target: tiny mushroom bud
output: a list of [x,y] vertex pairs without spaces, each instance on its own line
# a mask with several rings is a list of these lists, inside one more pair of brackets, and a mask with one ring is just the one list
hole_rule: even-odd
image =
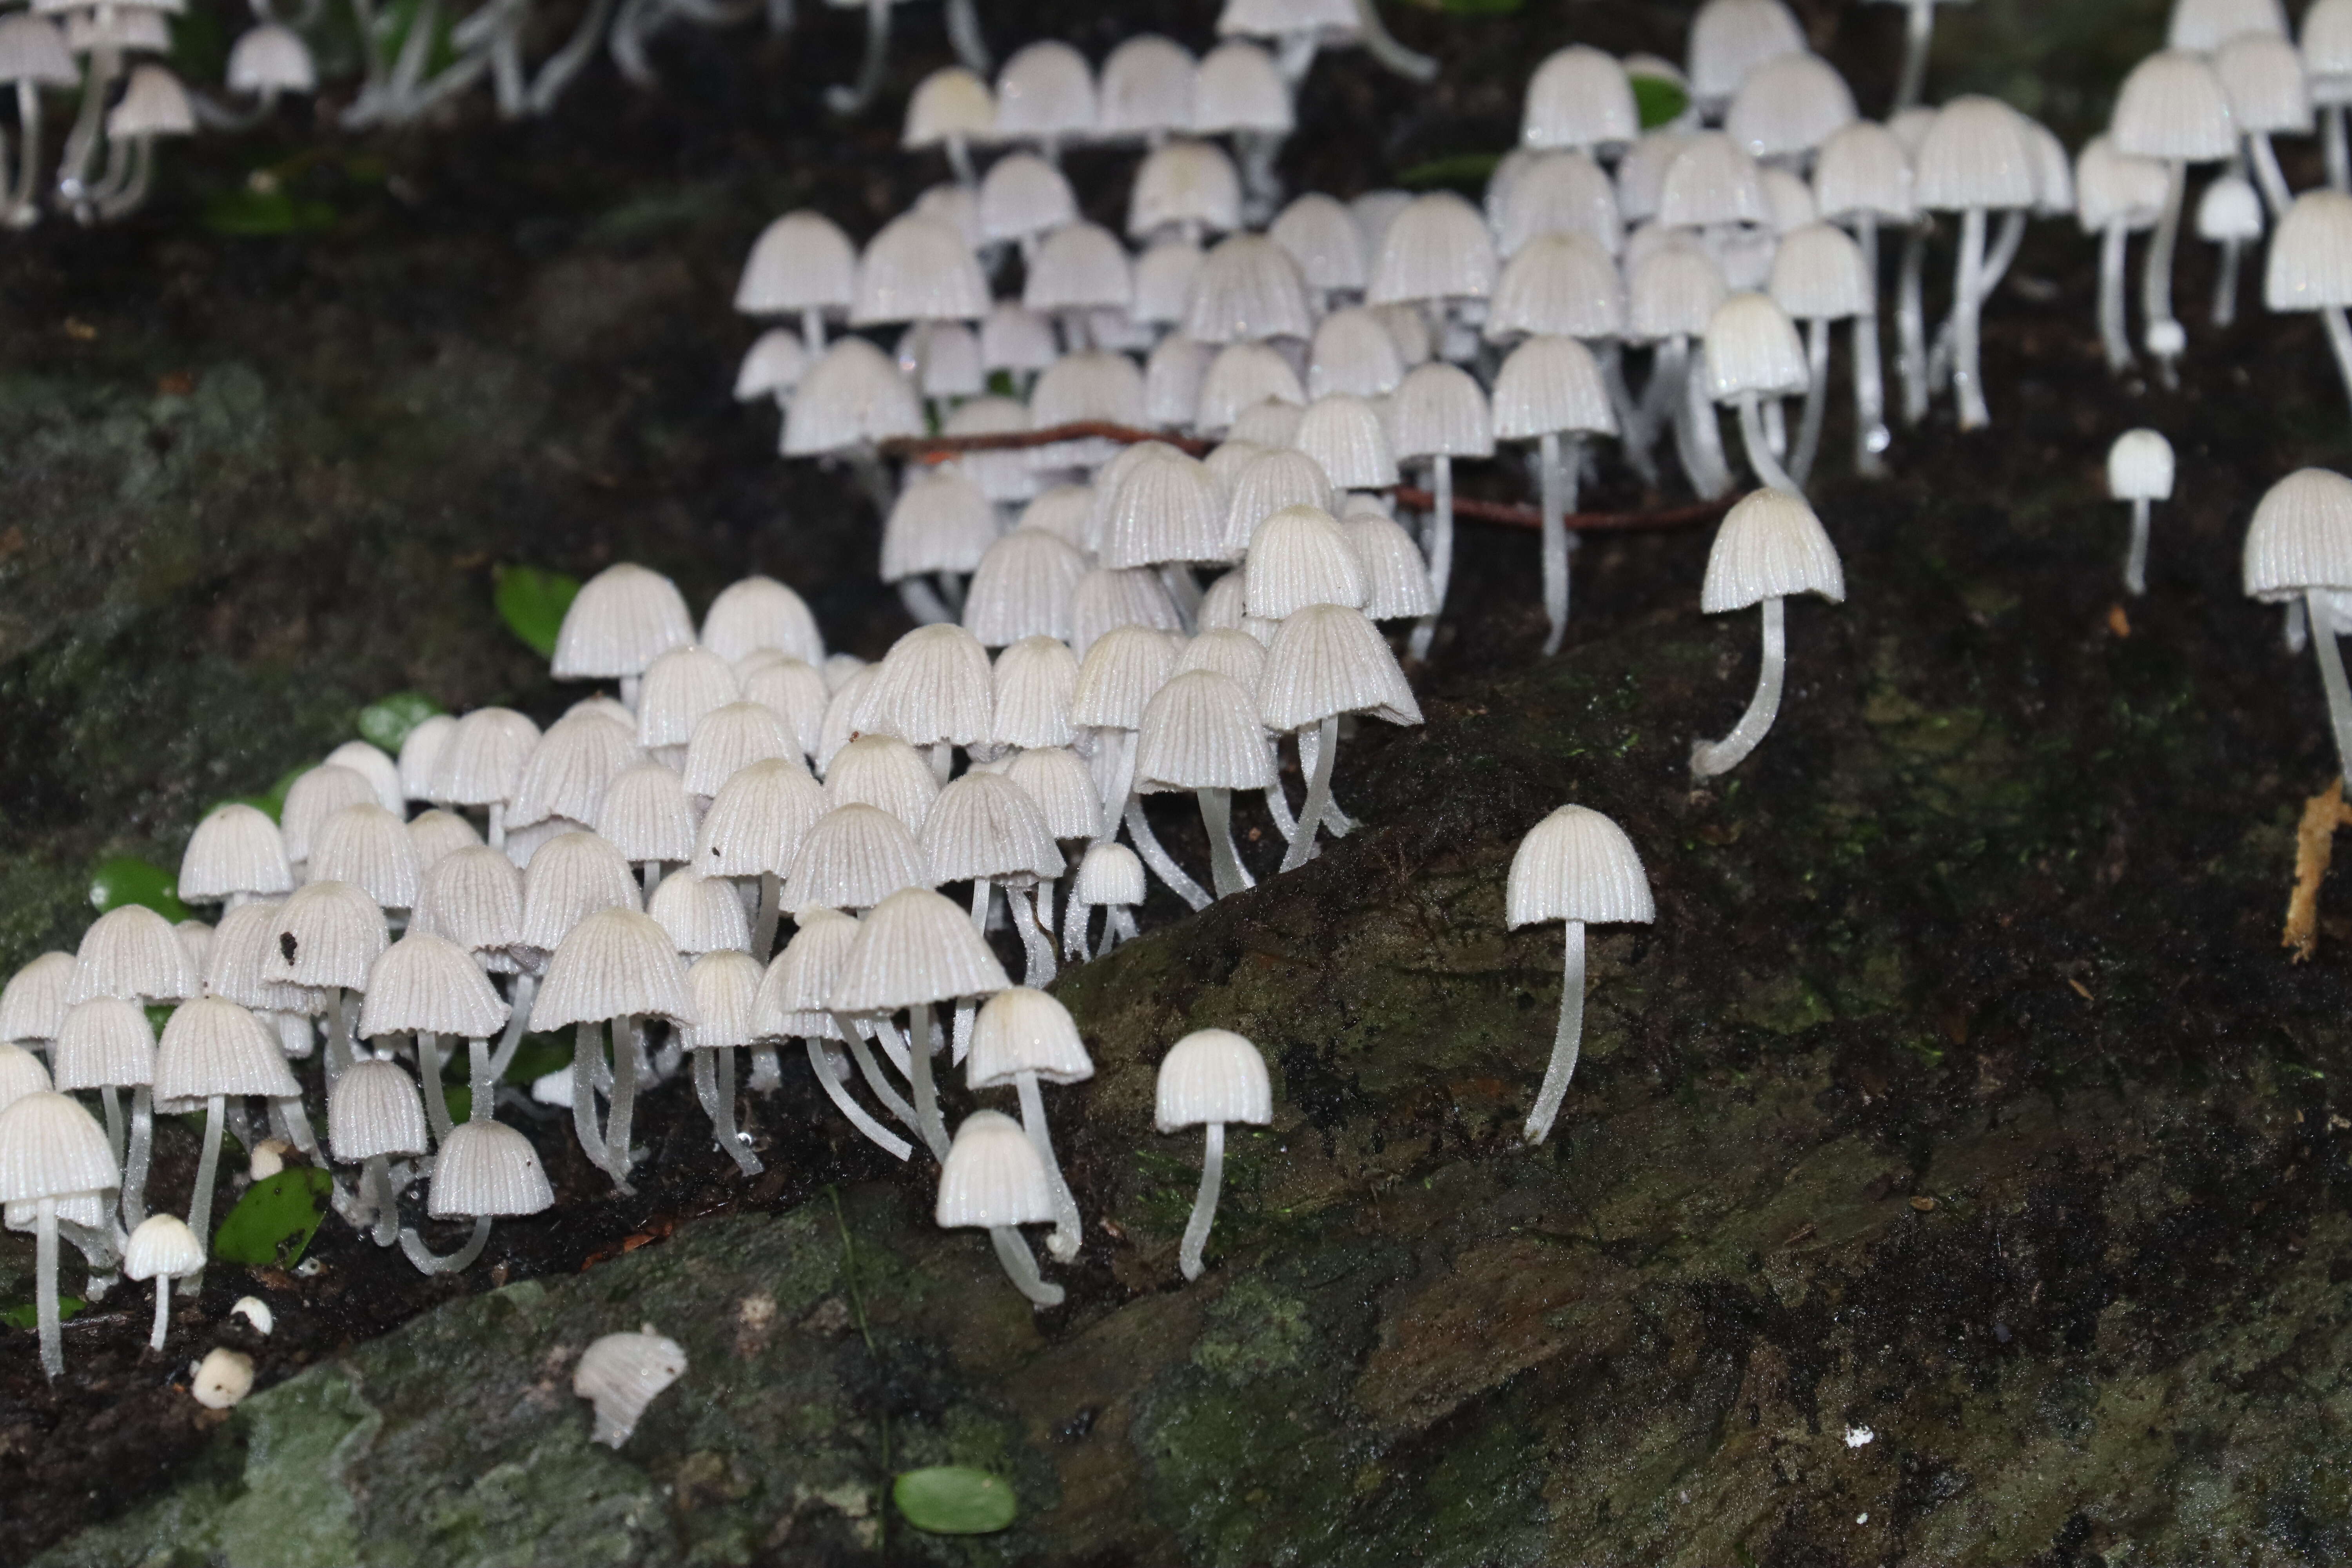
[[2144,595],[2151,501],[2172,499],[2176,466],[2174,450],[2162,433],[2141,427],[2123,433],[2111,447],[2106,465],[2110,495],[2132,506],[2133,526],[2125,574],[2126,591],[2133,595]]
[[1180,1268],[1186,1280],[1197,1279],[1203,1269],[1202,1253],[1215,1215],[1222,1178],[1226,1122],[1264,1125],[1272,1121],[1271,1086],[1263,1058],[1250,1041],[1233,1032],[1212,1028],[1188,1035],[1174,1045],[1158,1069],[1155,1125],[1164,1133],[1200,1124],[1206,1128],[1202,1174],[1194,1206],[1180,1247]]
[[592,1440],[616,1449],[625,1443],[652,1400],[686,1373],[689,1362],[684,1349],[646,1324],[641,1331],[607,1334],[593,1342],[583,1353],[572,1380],[574,1394],[591,1401],[595,1414]]
[[1591,921],[1649,923],[1654,920],[1654,901],[1639,855],[1617,824],[1598,812],[1572,805],[1556,809],[1524,837],[1516,852],[1507,884],[1507,924],[1510,929],[1557,919],[1566,922],[1566,954],[1562,999],[1553,1053],[1525,1132],[1529,1144],[1541,1144],[1554,1121],[1578,1059],[1581,1037],[1585,973],[1584,926]]
[[230,1308],[230,1316],[244,1318],[256,1331],[265,1336],[269,1335],[274,1330],[274,1314],[267,1303],[256,1297],[247,1296],[239,1299]]
[[225,1347],[215,1347],[192,1369],[191,1395],[206,1409],[226,1410],[235,1406],[251,1393],[255,1376],[254,1363],[246,1353]]

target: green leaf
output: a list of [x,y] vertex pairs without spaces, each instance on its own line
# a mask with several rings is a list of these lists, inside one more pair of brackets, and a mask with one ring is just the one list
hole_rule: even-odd
[[1645,131],[1657,129],[1676,121],[1687,110],[1690,101],[1687,92],[1680,84],[1664,78],[1637,75],[1630,78],[1642,128]]
[[299,1259],[325,1214],[333,1183],[330,1172],[313,1167],[293,1166],[252,1185],[222,1221],[213,1238],[213,1255],[226,1261],[255,1267],[290,1267]]
[[1409,189],[1426,189],[1435,187],[1464,188],[1474,192],[1482,188],[1500,161],[1503,154],[1492,153],[1466,153],[1432,160],[1407,168],[1397,175],[1399,184]]
[[191,918],[190,910],[177,898],[173,876],[152,862],[135,857],[117,857],[104,861],[93,871],[89,891],[89,902],[101,912],[133,904],[147,906],[174,923]]
[[998,1476],[971,1467],[949,1466],[918,1469],[900,1474],[894,1482],[893,1497],[899,1510],[916,1529],[930,1533],[964,1535],[993,1533],[1011,1526],[1017,1514],[1017,1502],[1008,1483]]
[[[528,1033],[520,1044],[504,1077],[503,1082],[526,1088],[536,1079],[570,1063],[573,1055],[573,1042],[569,1035],[551,1033]],[[461,1058],[453,1055],[453,1062]]]
[[446,711],[429,696],[412,690],[392,694],[361,710],[357,725],[361,737],[394,757],[410,732],[425,719]]
[[524,643],[544,657],[552,657],[561,623],[581,584],[572,577],[528,566],[498,567],[495,575],[494,603],[503,621]]
[[[0,1309],[0,1322],[16,1329],[29,1331],[37,1328],[37,1303],[27,1303]],[[85,1308],[87,1303],[79,1297],[61,1296],[58,1301],[58,1315],[61,1321],[70,1320]]]
[[299,199],[273,184],[247,184],[215,195],[205,202],[202,216],[203,225],[213,233],[234,237],[266,237],[313,233],[333,226],[338,216],[335,208],[324,201]]

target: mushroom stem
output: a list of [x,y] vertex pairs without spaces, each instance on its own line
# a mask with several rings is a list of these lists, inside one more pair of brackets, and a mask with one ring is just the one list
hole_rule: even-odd
[[273,1097],[268,1100],[268,1120],[272,1128],[299,1152],[309,1157],[315,1157],[318,1150],[317,1139],[299,1096]]
[[639,1068],[641,1020],[632,1015],[614,1019],[612,1029],[614,1079],[604,1133],[604,1151],[618,1191],[625,1194],[632,1191],[627,1178],[632,1165],[631,1130]]
[[151,1349],[159,1352],[163,1349],[168,1330],[170,1297],[172,1293],[170,1278],[159,1275],[155,1281],[155,1307],[152,1331],[149,1343]]
[[[208,1253],[210,1245],[209,1224],[220,1152],[225,1096],[216,1093],[206,1098],[205,1121],[199,1163],[189,1205],[188,1227]],[[194,1297],[201,1291],[203,1271],[201,1268],[178,1280],[175,1288],[184,1296]]]
[[1904,418],[1906,425],[1916,426],[1927,416],[1929,402],[1924,290],[1924,273],[1927,239],[1933,223],[1923,216],[1906,233],[1899,273],[1896,313],[1898,375],[1902,384]]
[[1353,0],[1360,28],[1359,43],[1384,68],[1414,82],[1426,83],[1434,79],[1439,68],[1436,60],[1404,47],[1387,29],[1372,0]]
[[1660,483],[1660,474],[1651,450],[1654,436],[1646,404],[1633,396],[1624,374],[1622,344],[1612,338],[1598,344],[1594,353],[1602,374],[1603,383],[1620,426],[1620,451],[1645,486],[1654,489]]
[[1809,383],[1804,401],[1798,441],[1788,468],[1801,485],[1809,479],[1821,445],[1830,380],[1831,321],[1818,317],[1806,322]]
[[1966,430],[1979,428],[1991,423],[1981,381],[1979,321],[1984,289],[1986,213],[1983,207],[1970,206],[1963,212],[1954,310],[1954,353],[1953,382],[1958,407],[1959,428]]
[[2211,323],[2218,328],[2226,328],[2233,324],[2235,319],[2242,244],[2232,237],[2220,242],[2221,256],[2216,274],[2215,290],[2210,313]]
[[2257,132],[2247,135],[2246,145],[2256,184],[2269,208],[2273,222],[2283,219],[2293,204],[2294,198],[2276,157],[2269,133]]
[[932,1009],[929,1003],[914,1005],[909,1013],[909,1077],[918,1129],[937,1160],[944,1164],[950,1143],[938,1103],[931,1060],[933,1047]]
[[418,1031],[415,1038],[415,1053],[427,1120],[436,1142],[445,1142],[454,1128],[448,1106],[444,1071],[444,1057],[439,1036],[428,1031]]
[[1118,944],[1138,940],[1139,931],[1129,906],[1114,904],[1108,907],[1106,918],[1105,935],[1097,954],[1107,952]]
[[2291,656],[2301,656],[2308,640],[2305,601],[2299,596],[2288,602],[2283,616],[2282,634],[2283,646]]
[[2337,644],[2336,631],[2326,604],[2322,600],[2323,590],[2313,589],[2306,592],[2310,637],[2320,668],[2336,744],[2338,752],[2340,772],[2352,773],[2352,689],[2347,689],[2347,676]]
[[52,1380],[64,1372],[58,1299],[58,1227],[55,1197],[44,1196],[37,1200],[37,1308],[40,1361],[46,1377]]
[[1255,880],[1242,861],[1233,832],[1231,790],[1220,788],[1203,788],[1195,792],[1211,854],[1213,882],[1217,899],[1226,898],[1255,886]]
[[506,837],[505,814],[505,802],[493,801],[488,806],[486,841],[488,847],[503,850]]
[[1427,658],[1447,595],[1454,546],[1453,478],[1450,455],[1439,454],[1433,459],[1431,486],[1433,502],[1429,535],[1429,571],[1433,609],[1415,626],[1409,641],[1408,657],[1418,661]]
[[1103,792],[1103,814],[1094,843],[1106,843],[1115,839],[1127,802],[1132,791],[1138,736],[1137,731],[1110,729],[1097,731],[1105,745],[1111,747],[1109,787]]
[[524,972],[515,977],[510,1002],[510,1015],[505,1030],[491,1061],[491,1075],[494,1079],[504,1079],[525,1033],[539,984],[538,976]]
[[919,1118],[876,1061],[863,1034],[856,1026],[857,1022],[835,1014],[835,1023],[861,1074],[884,1107],[903,1125],[919,1132]]
[[1772,726],[1780,700],[1786,671],[1785,600],[1778,595],[1762,600],[1762,655],[1758,683],[1751,701],[1734,729],[1719,742],[1700,742],[1693,747],[1691,767],[1695,782],[1727,773],[1749,754]]
[[759,1174],[764,1167],[737,1128],[734,1113],[735,1092],[733,1047],[694,1049],[692,1069],[696,1092],[710,1120],[718,1143],[747,1177]]
[[643,678],[639,675],[625,675],[620,678],[618,685],[619,694],[618,700],[634,713],[638,707]]
[[37,197],[42,151],[42,120],[38,87],[28,79],[16,82],[16,100],[19,112],[20,132],[19,161],[16,180],[8,187],[5,220],[12,227],[29,227],[39,219]]
[[2352,395],[2352,326],[2347,325],[2346,310],[2342,307],[2328,306],[2319,311],[2336,363],[2348,395]]
[[1203,1253],[1217,1209],[1224,1157],[1224,1128],[1222,1122],[1206,1123],[1202,1171],[1194,1205],[1182,1236],[1180,1250],[1180,1270],[1186,1280],[1197,1280],[1203,1269]]
[[2151,503],[2147,498],[2135,498],[2132,502],[2132,534],[2125,572],[2126,592],[2136,597],[2146,594],[2146,565],[2148,542]]
[[1856,416],[1855,469],[1858,474],[1874,477],[1885,471],[1883,455],[1892,444],[1885,416],[1885,387],[1877,304],[1879,268],[1878,225],[1875,216],[1865,213],[1855,219],[1854,231],[1864,259],[1864,273],[1867,285],[1864,310],[1854,317],[1850,329]]
[[950,781],[953,771],[954,747],[950,742],[939,741],[924,748],[933,776],[940,784],[944,785]]
[[[1014,926],[1024,949],[1024,984],[1039,989],[1050,985],[1058,973],[1051,937],[1046,933],[1035,910],[1030,905],[1028,890],[1012,887],[1004,891]],[[1040,884],[1041,889],[1051,884]]]
[[593,1163],[609,1170],[609,1163],[596,1118],[594,1072],[602,1049],[599,1023],[583,1020],[576,1025],[572,1076],[572,1103],[573,1130],[582,1148]]
[[820,1039],[813,1035],[805,1042],[812,1069],[832,1102],[862,1135],[898,1160],[904,1161],[910,1157],[912,1145],[885,1129],[856,1101],[835,1073]]
[[121,1202],[125,1229],[133,1229],[145,1218],[144,1199],[152,1147],[153,1122],[152,1088],[143,1084],[133,1089],[131,1110],[131,1124]]
[[2174,315],[2171,296],[2171,275],[2185,200],[2186,165],[2181,160],[2167,161],[2167,198],[2150,244],[2143,258],[2142,293],[2146,318],[2145,341],[2151,353],[2156,356],[2167,388],[2176,384],[2174,366],[2183,331]]
[[1063,957],[1070,962],[1084,963],[1089,958],[1088,924],[1092,906],[1083,903],[1076,897],[1075,892],[1066,904],[1062,924]]
[[1044,1166],[1053,1198],[1055,1216],[1054,1232],[1048,1241],[1048,1252],[1058,1261],[1066,1262],[1076,1256],[1082,1244],[1082,1222],[1076,1197],[1069,1187],[1055,1155],[1035,1072],[1024,1069],[1015,1076],[1024,1127]]
[[[986,77],[992,69],[992,57],[982,37],[976,8],[971,0],[948,0],[946,10],[947,31],[951,46],[961,61],[975,72]],[[961,140],[960,136],[954,140],[960,146]]]
[[2339,192],[2352,190],[2352,146],[2347,146],[2347,107],[2342,104],[2331,104],[2321,109],[2322,132],[2327,185]]
[[2126,318],[2126,275],[2127,257],[2128,231],[2125,223],[2120,219],[2109,223],[2102,233],[2098,306],[2099,330],[2110,371],[2120,375],[2135,363]]
[[1063,1288],[1043,1280],[1034,1256],[1021,1232],[1013,1226],[991,1226],[988,1231],[1002,1267],[1021,1293],[1039,1308],[1057,1307],[1065,1300]]
[[324,1059],[327,1084],[331,1088],[352,1064],[352,1021],[346,1009],[346,993],[341,986],[329,989],[327,995],[329,1031]]
[[1933,30],[1935,0],[1906,0],[1905,56],[1893,110],[1896,114],[1916,106],[1921,99]]
[[117,1087],[106,1085],[100,1089],[104,1117],[108,1146],[120,1169],[125,1154],[125,1128]]
[[1338,743],[1338,720],[1336,715],[1324,718],[1318,726],[1318,744],[1311,766],[1307,801],[1299,815],[1297,830],[1293,836],[1279,870],[1286,872],[1295,870],[1316,854],[1316,840],[1328,800]]
[[398,1237],[400,1228],[397,1198],[390,1179],[388,1155],[378,1154],[369,1157],[362,1164],[362,1189],[376,1211],[372,1237],[379,1247],[389,1247]]
[[1124,819],[1139,854],[1152,872],[1196,912],[1206,908],[1212,901],[1210,895],[1181,868],[1157,837],[1145,815],[1140,799],[1130,794],[1125,807]]
[[772,870],[762,870],[761,877],[758,910],[752,937],[751,956],[764,965],[772,958],[781,916],[781,878]]
[[1575,504],[1579,458],[1571,437],[1570,455],[1563,461],[1562,438],[1558,433],[1545,432],[1538,438],[1542,592],[1549,629],[1542,651],[1547,658],[1558,652],[1564,639],[1570,607],[1570,554],[1571,544],[1564,519]]
[[468,1040],[468,1089],[469,1093],[468,1121],[484,1121],[491,1119],[491,1108],[495,1099],[498,1076],[493,1070],[491,1051],[486,1037]]
[[[1319,753],[1321,736],[1319,728],[1297,731],[1295,740],[1303,773],[1311,778]],[[1335,795],[1326,800],[1321,817],[1322,827],[1335,839],[1346,837],[1358,825],[1339,807]]]
[[1750,392],[1739,395],[1737,407],[1744,447],[1751,468],[1761,485],[1802,497],[1802,489],[1774,456],[1762,423],[1759,395]]
[[475,1215],[473,1233],[467,1242],[454,1253],[445,1256],[434,1255],[414,1228],[403,1228],[398,1238],[404,1255],[422,1274],[432,1275],[462,1271],[478,1258],[486,1246],[492,1224],[492,1215]]
[[863,110],[879,86],[883,77],[890,30],[892,0],[867,0],[867,26],[865,51],[857,79],[852,87],[830,87],[825,93],[827,107],[838,114],[854,114]]
[[1689,338],[1678,335],[1663,346],[1664,368],[1658,373],[1674,376],[1672,394],[1677,400],[1673,415],[1678,456],[1696,491],[1712,500],[1729,491],[1732,481],[1723,449],[1716,409],[1706,395],[1702,361],[1692,357]]
[[1544,1142],[1556,1119],[1580,1055],[1582,1025],[1586,963],[1584,921],[1570,919],[1566,923],[1563,993],[1552,1054],[1524,1133],[1528,1145],[1538,1145]]

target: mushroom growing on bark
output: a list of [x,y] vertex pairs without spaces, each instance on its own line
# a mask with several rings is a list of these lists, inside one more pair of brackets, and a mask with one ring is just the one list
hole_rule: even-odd
[[1163,1134],[1196,1125],[1205,1126],[1202,1176],[1180,1248],[1180,1270],[1187,1280],[1197,1279],[1203,1269],[1203,1250],[1215,1216],[1224,1162],[1224,1127],[1229,1123],[1265,1125],[1272,1120],[1271,1085],[1263,1058],[1251,1042],[1232,1031],[1213,1028],[1195,1032],[1177,1041],[1160,1065],[1157,1077],[1155,1124]]
[[934,1215],[940,1227],[986,1227],[1006,1277],[1039,1309],[1056,1307],[1066,1299],[1062,1288],[1043,1281],[1020,1225],[1051,1222],[1055,1216],[1050,1183],[1042,1158],[1018,1123],[998,1112],[980,1110],[962,1121],[944,1158]]
[[401,1231],[402,1250],[420,1271],[429,1274],[462,1271],[481,1255],[495,1216],[536,1214],[552,1205],[553,1194],[530,1140],[516,1130],[493,1121],[470,1121],[456,1128],[436,1156],[427,1208],[433,1218],[471,1217],[475,1223],[468,1241],[455,1254],[435,1256],[413,1228]]
[[1508,930],[1559,919],[1566,927],[1563,991],[1553,1050],[1525,1131],[1528,1144],[1542,1144],[1554,1122],[1580,1055],[1585,980],[1585,924],[1654,921],[1654,901],[1640,858],[1621,827],[1601,813],[1571,804],[1555,810],[1523,838],[1515,855],[1506,890]]
[[1022,1124],[1043,1165],[1053,1194],[1055,1227],[1047,1247],[1055,1259],[1066,1262],[1079,1251],[1083,1229],[1076,1200],[1060,1170],[1045,1112],[1039,1082],[1066,1085],[1093,1077],[1094,1068],[1066,1008],[1050,994],[1027,986],[999,992],[980,1011],[966,1067],[966,1084],[971,1090],[1013,1086],[1019,1094]]
[[1810,591],[1840,604],[1845,588],[1839,557],[1814,513],[1799,495],[1769,489],[1749,493],[1727,513],[1712,546],[1702,591],[1702,610],[1718,615],[1762,603],[1763,648],[1758,685],[1750,704],[1732,731],[1720,741],[1696,742],[1690,758],[1694,779],[1698,782],[1727,772],[1751,752],[1772,725],[1780,706],[1786,669],[1785,598]]

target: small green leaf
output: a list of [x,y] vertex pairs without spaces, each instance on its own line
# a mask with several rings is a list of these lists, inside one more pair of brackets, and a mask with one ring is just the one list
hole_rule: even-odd
[[1630,79],[1642,127],[1644,131],[1654,130],[1671,123],[1681,117],[1688,109],[1690,100],[1687,92],[1680,84],[1664,78],[1637,75]]
[[213,1255],[226,1261],[255,1267],[289,1267],[299,1260],[325,1215],[333,1179],[326,1170],[295,1165],[254,1184],[223,1219],[213,1238]]
[[[37,1303],[26,1303],[0,1309],[0,1322],[16,1329],[29,1331],[37,1327]],[[87,1303],[79,1297],[61,1296],[58,1300],[58,1315],[61,1321],[70,1320],[85,1308]]]
[[429,696],[412,690],[392,694],[361,710],[357,726],[362,738],[395,757],[409,733],[425,719],[446,711]]
[[570,1063],[573,1055],[573,1044],[568,1036],[548,1033],[526,1034],[519,1046],[503,1079],[504,1082],[526,1088],[536,1079]]
[[1397,176],[1399,184],[1409,189],[1448,187],[1478,191],[1493,174],[1503,154],[1492,153],[1466,153],[1428,161],[1402,170]]
[[192,918],[189,909],[177,898],[173,875],[149,861],[133,857],[117,857],[104,861],[93,871],[89,891],[89,901],[100,913],[131,904],[144,905],[175,922]]
[[203,225],[215,234],[236,237],[262,237],[312,233],[333,226],[338,216],[334,206],[322,201],[299,199],[276,185],[258,186],[248,184],[215,195],[205,203],[202,216]]
[[894,1482],[893,1496],[899,1511],[918,1529],[929,1533],[964,1535],[993,1533],[1011,1526],[1017,1514],[1017,1503],[1010,1485],[999,1476],[971,1467],[949,1466],[918,1469],[900,1474]]
[[544,657],[551,657],[564,614],[580,588],[578,581],[568,576],[528,566],[499,567],[495,574],[494,602],[502,620],[524,643]]

